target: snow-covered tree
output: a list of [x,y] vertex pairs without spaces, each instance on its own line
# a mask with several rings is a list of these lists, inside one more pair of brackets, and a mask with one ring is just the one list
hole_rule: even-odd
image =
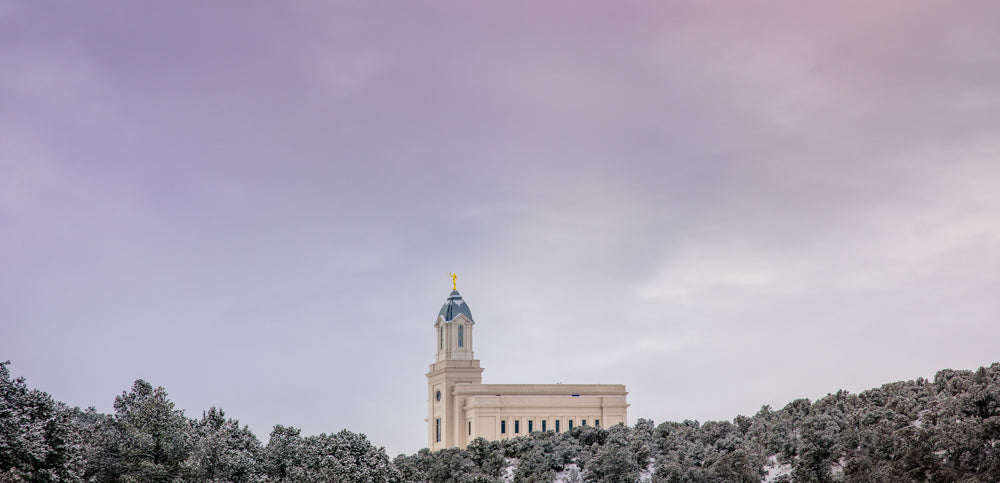
[[71,411],[64,404],[54,401],[47,393],[34,389],[28,389],[23,377],[11,379],[7,362],[0,363],[0,482],[61,482],[82,481],[85,463],[81,441],[73,422]]
[[269,441],[264,450],[264,469],[269,481],[277,483],[290,482],[293,470],[302,465],[303,451],[303,441],[298,428],[276,425],[272,431]]
[[350,483],[365,483],[394,482],[399,480],[399,474],[392,465],[384,449],[373,446],[365,435],[343,430],[335,434],[322,434],[305,438],[302,472],[296,475],[296,481],[317,483],[331,481]]
[[188,458],[191,448],[191,424],[168,398],[165,390],[161,387],[153,388],[147,381],[137,380],[130,391],[115,398],[113,426],[117,443],[117,450],[121,463],[121,482],[128,483],[176,482],[182,479],[182,463]]
[[226,419],[223,411],[213,407],[203,413],[202,419],[193,425],[193,448],[184,465],[188,479],[195,481],[239,483],[260,482],[264,480],[262,459],[263,449],[259,441],[247,427],[240,428],[238,420]]
[[594,457],[586,466],[586,481],[606,483],[624,483],[639,482],[639,472],[645,468],[645,461],[640,462],[639,458],[648,458],[648,448],[640,442],[634,441],[632,430],[622,425],[617,425],[609,429],[607,443],[597,451]]
[[468,446],[466,450],[474,464],[478,467],[479,471],[485,475],[494,478],[499,478],[506,464],[503,452],[503,444],[499,441],[490,441],[480,437],[472,441]]
[[389,459],[383,448],[377,448],[370,443],[365,435],[343,430],[335,434],[324,434],[302,438],[298,429],[278,425],[272,432],[270,441],[265,450],[265,464],[270,481],[313,483],[329,482],[362,483],[395,482],[400,481],[400,475]]

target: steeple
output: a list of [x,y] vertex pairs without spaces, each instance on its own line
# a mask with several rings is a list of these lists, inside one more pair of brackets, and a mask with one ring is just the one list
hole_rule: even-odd
[[471,423],[465,420],[461,402],[456,399],[453,393],[456,384],[480,384],[482,369],[473,352],[473,328],[475,323],[472,318],[471,310],[457,290],[455,277],[452,273],[453,289],[442,306],[434,323],[435,333],[436,357],[427,374],[428,380],[428,447],[435,450],[448,447],[465,444],[467,434],[462,432]]
[[457,290],[452,290],[439,312],[435,325],[438,340],[436,361],[441,361],[449,359],[474,359],[473,348],[473,329],[474,321],[469,307]]

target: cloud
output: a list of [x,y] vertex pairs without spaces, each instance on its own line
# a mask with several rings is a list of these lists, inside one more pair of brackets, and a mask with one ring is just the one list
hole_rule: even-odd
[[[16,345],[5,349],[34,384],[71,403],[110,409],[110,400],[136,376],[164,385],[192,412],[218,404],[266,438],[270,424],[297,424],[308,434],[348,428],[410,453],[423,444],[424,365],[432,358],[433,320],[457,270],[461,289],[477,318],[477,351],[493,382],[625,382],[631,392],[633,418],[716,418],[842,387],[852,390],[945,367],[971,367],[995,356],[998,220],[997,32],[991,2],[949,5],[746,2],[739,5],[557,2],[486,4],[249,4],[240,9],[183,2],[160,9],[124,3],[52,8],[42,3],[6,9],[0,20],[20,40],[1,44],[0,115],[0,201],[5,277],[4,321],[16,320]],[[393,402],[394,418],[356,394]],[[371,368],[356,364],[379,353]]]

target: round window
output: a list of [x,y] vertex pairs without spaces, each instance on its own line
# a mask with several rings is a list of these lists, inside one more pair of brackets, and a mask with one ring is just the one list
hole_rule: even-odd
[[436,400],[439,401],[441,400],[441,393],[442,392],[438,391],[436,393]]

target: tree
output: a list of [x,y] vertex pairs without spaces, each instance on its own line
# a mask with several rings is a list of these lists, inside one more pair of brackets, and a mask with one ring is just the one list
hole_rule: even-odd
[[292,472],[301,465],[303,440],[299,429],[292,427],[285,427],[277,424],[272,431],[269,441],[264,451],[264,470],[270,481],[281,483],[291,481]]
[[42,482],[81,481],[84,470],[84,461],[79,436],[73,423],[71,411],[63,404],[55,401],[46,393],[33,389],[29,390],[23,377],[11,380],[7,361],[0,363],[0,480],[7,482]]
[[610,443],[598,451],[596,457],[586,466],[588,471],[586,480],[591,482],[612,483],[625,483],[638,482],[640,468],[633,455],[626,446],[615,443]]
[[620,483],[637,482],[639,478],[639,472],[645,468],[649,455],[649,444],[652,440],[653,430],[651,421],[642,420],[643,424],[638,438],[634,438],[634,431],[620,424],[609,429],[607,443],[597,451],[594,457],[586,466],[588,472],[586,476],[587,481],[607,483]]
[[117,437],[117,451],[121,459],[121,481],[128,483],[178,482],[182,480],[182,464],[190,454],[191,425],[180,410],[176,410],[162,387],[153,388],[149,383],[140,379],[135,382],[130,392],[124,392],[115,399],[113,427]]
[[122,471],[119,438],[112,416],[98,413],[93,406],[84,411],[74,408],[74,417],[82,443],[85,465],[84,480],[93,483],[106,483],[117,482]]
[[410,456],[400,454],[393,460],[393,464],[399,471],[402,481],[409,482],[426,482],[428,478],[428,471],[432,464],[433,456],[428,448],[423,448],[416,453]]
[[556,472],[554,468],[554,458],[550,453],[546,453],[540,449],[534,449],[520,455],[518,459],[517,466],[514,472],[513,479],[514,483],[536,483],[551,482],[555,478]]
[[265,457],[267,472],[273,482],[283,482],[323,483],[332,481],[350,483],[371,483],[396,482],[400,481],[399,472],[393,467],[383,447],[377,448],[370,443],[365,435],[343,430],[335,434],[322,434],[301,439],[299,429],[276,426],[271,436],[271,440],[265,450]]
[[262,460],[263,450],[259,441],[247,427],[240,428],[238,421],[231,419],[226,419],[223,411],[213,407],[204,413],[202,419],[193,425],[193,448],[184,466],[189,479],[197,481],[221,481],[235,483],[249,483],[263,481]]
[[430,453],[433,457],[426,471],[426,478],[429,483],[457,483],[463,481],[468,477],[479,473],[478,469],[467,451],[457,448],[447,448]]
[[499,441],[489,441],[481,437],[472,441],[467,448],[468,453],[475,464],[483,474],[493,478],[498,478],[506,465],[502,445]]

